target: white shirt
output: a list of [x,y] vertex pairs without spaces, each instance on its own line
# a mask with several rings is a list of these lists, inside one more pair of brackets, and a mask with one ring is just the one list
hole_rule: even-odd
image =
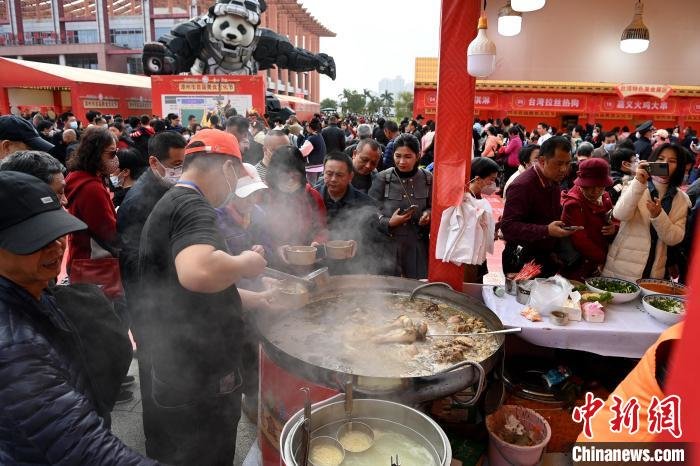
[[545,141],[552,137],[552,135],[548,133],[545,133],[545,134],[539,137],[537,144],[541,146]]

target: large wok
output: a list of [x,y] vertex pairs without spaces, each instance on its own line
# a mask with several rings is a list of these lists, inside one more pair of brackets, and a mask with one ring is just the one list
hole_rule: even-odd
[[[305,380],[342,392],[347,381],[351,381],[358,397],[382,399],[413,405],[446,397],[476,385],[475,392],[471,402],[475,402],[483,390],[486,374],[492,370],[504,341],[504,335],[496,335],[498,350],[480,362],[461,362],[431,375],[412,377],[369,377],[325,368],[306,360],[304,355],[291,355],[282,348],[284,344],[275,344],[266,335],[266,329],[281,316],[261,313],[257,318],[257,324],[264,350],[268,357],[279,366]],[[364,275],[331,276],[329,284],[311,293],[311,303],[341,294],[358,295],[368,291],[409,296],[412,292],[424,299],[431,299],[448,304],[458,310],[482,318],[491,330],[503,329],[500,319],[482,303],[466,295],[455,291],[444,284],[428,284],[416,280],[393,277]],[[289,338],[304,338],[304,328],[300,328],[289,333]],[[293,313],[305,313],[304,308],[286,311]]]

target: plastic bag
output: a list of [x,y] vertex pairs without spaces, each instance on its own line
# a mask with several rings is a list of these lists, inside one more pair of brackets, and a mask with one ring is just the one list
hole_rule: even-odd
[[529,305],[539,311],[542,316],[547,315],[552,311],[558,310],[563,307],[570,294],[573,289],[571,283],[560,275],[556,275],[545,280],[536,280],[531,292]]

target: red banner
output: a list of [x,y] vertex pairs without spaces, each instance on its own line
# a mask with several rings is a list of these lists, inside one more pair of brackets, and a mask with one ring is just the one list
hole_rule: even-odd
[[669,85],[654,85],[632,84],[619,84],[616,89],[620,98],[625,98],[638,95],[646,95],[654,97],[661,100],[665,100],[672,91],[672,87]]
[[540,110],[544,109],[549,110],[570,111],[581,111],[585,110],[587,103],[587,95],[571,94],[519,94],[511,94],[513,110]]
[[606,97],[601,100],[601,111],[606,112],[621,112],[637,114],[676,114],[677,100],[671,99],[662,102],[659,98],[643,96],[644,97],[633,97],[621,99],[614,97]]
[[474,101],[475,108],[480,109],[498,109],[498,93],[477,92],[475,96]]

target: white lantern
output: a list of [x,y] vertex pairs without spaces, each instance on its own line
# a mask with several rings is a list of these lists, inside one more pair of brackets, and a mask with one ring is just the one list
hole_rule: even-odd
[[498,32],[500,35],[509,37],[518,35],[521,31],[522,23],[522,14],[512,9],[510,1],[508,1],[504,7],[499,10],[498,17]]
[[649,31],[643,22],[643,5],[640,0],[638,0],[635,6],[635,13],[631,22],[625,29],[622,34],[620,42],[620,48],[623,52],[632,54],[644,52],[648,49],[650,41],[649,38]]
[[467,51],[467,71],[472,76],[482,78],[489,76],[495,70],[496,60],[496,46],[488,37],[486,33],[487,29],[487,19],[483,16],[479,18],[478,31],[476,38],[469,44]]
[[539,10],[545,6],[546,0],[512,0],[512,7],[515,11],[522,12],[529,12]]

